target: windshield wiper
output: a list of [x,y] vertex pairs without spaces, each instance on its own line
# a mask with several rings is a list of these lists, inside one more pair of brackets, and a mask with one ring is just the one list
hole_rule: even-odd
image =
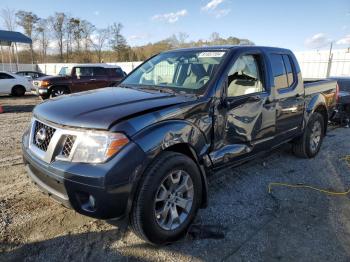
[[174,89],[163,87],[154,86],[146,85],[136,85],[122,84],[118,87],[128,88],[136,90],[140,89],[141,90],[146,90],[155,91],[163,93],[168,93],[174,95],[178,95],[193,96],[197,96],[194,94],[188,93],[184,91],[175,91]]
[[140,86],[140,89],[150,90],[154,90],[158,91],[162,93],[169,93],[175,95],[179,93],[174,90],[170,88],[161,87],[153,86],[148,86],[144,85],[146,86]]

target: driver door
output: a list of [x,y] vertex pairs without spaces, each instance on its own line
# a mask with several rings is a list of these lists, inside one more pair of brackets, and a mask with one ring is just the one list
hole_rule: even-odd
[[220,165],[227,164],[232,161],[236,161],[255,153],[269,141],[275,135],[276,117],[276,108],[275,103],[269,101],[269,92],[266,90],[263,72],[267,72],[264,69],[263,57],[258,53],[251,53],[247,54],[243,54],[237,58],[231,67],[227,75],[227,79],[226,96],[225,101],[219,112],[221,122],[215,130],[214,152],[210,155],[214,165]]

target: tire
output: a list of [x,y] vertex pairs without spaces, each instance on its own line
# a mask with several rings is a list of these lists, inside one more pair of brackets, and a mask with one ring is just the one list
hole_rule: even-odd
[[296,140],[293,144],[293,151],[296,156],[303,158],[311,158],[315,157],[318,153],[322,144],[323,139],[325,133],[324,120],[323,116],[319,113],[315,112],[311,116],[309,120],[302,136]]
[[[131,228],[136,235],[147,242],[152,244],[159,245],[174,242],[185,235],[189,226],[195,217],[201,202],[202,187],[201,176],[198,168],[192,159],[182,154],[174,152],[162,152],[148,168],[144,174],[135,198],[132,209],[129,215],[129,220]],[[172,178],[179,179],[177,185],[173,184],[174,190],[183,191],[179,189],[188,190],[186,193],[181,194],[182,199],[192,199],[192,202],[188,200],[186,206],[187,211],[176,204],[178,196],[173,194],[169,195],[171,190],[166,191],[165,184],[171,188]],[[180,215],[176,220],[176,225],[172,217],[176,218],[176,214]],[[183,185],[186,180],[187,187]],[[159,200],[164,198],[165,200]],[[176,210],[176,212],[171,211]]]
[[26,91],[25,87],[24,87],[20,85],[17,85],[13,87],[11,91],[11,95],[18,97],[22,96],[24,95]]
[[63,95],[69,94],[70,93],[66,87],[53,87],[51,91],[51,95],[50,95],[52,98],[57,97]]

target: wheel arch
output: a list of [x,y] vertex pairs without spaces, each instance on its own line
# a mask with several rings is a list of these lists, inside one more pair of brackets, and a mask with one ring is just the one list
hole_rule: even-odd
[[23,88],[25,92],[27,91],[26,87],[24,85],[20,84],[15,84],[11,89],[11,94],[13,94],[15,88],[18,87]]
[[64,89],[68,90],[69,93],[71,93],[71,89],[70,89],[69,85],[63,84],[53,84],[55,85],[51,85],[48,89],[50,90],[50,94],[54,88],[66,88]]
[[305,124],[307,124],[312,114],[316,112],[317,113],[319,113],[323,116],[324,120],[324,130],[326,135],[328,125],[329,115],[325,98],[320,94],[313,97],[312,98],[308,104],[306,110],[306,119]]
[[206,154],[209,147],[206,142],[204,134],[196,127],[187,121],[179,120],[172,120],[168,121],[164,121],[147,128],[133,137],[133,141],[145,152],[146,156],[143,167],[139,172],[137,177],[131,178],[135,181],[131,181],[132,187],[128,202],[127,215],[131,210],[134,198],[140,187],[144,173],[147,169],[160,154],[165,151],[175,152],[183,154],[192,159],[196,164],[201,176],[202,185],[201,208],[205,208],[208,203],[208,194],[207,175],[205,166],[208,166],[202,161],[207,161]]
[[321,104],[317,106],[313,112],[316,113],[318,113],[322,115],[324,120],[324,130],[325,134],[327,133],[328,121],[328,112],[327,107],[323,104]]

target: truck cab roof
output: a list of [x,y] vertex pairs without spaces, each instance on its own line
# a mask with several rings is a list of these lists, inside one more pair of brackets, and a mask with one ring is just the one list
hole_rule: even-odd
[[67,67],[71,68],[76,67],[95,67],[112,68],[121,68],[120,66],[116,65],[112,65],[101,63],[97,63],[93,64],[77,64],[64,66],[62,67]]
[[224,50],[241,49],[250,49],[254,48],[257,49],[272,52],[270,51],[281,52],[291,52],[289,49],[274,47],[261,46],[249,45],[216,45],[214,46],[202,46],[198,47],[182,48],[166,51],[163,53],[178,51],[208,51],[221,50],[226,51]]

